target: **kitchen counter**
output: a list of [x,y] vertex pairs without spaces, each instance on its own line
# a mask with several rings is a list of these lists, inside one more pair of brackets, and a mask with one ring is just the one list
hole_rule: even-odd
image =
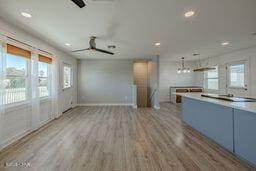
[[233,102],[222,100],[209,98],[207,97],[203,97],[200,95],[204,93],[174,93],[172,94],[179,95],[185,97],[194,99],[207,102],[216,104],[237,109],[243,110],[255,113],[256,115],[256,102]]
[[198,86],[172,86],[169,91],[170,93],[170,102],[175,103],[173,104],[180,103],[181,103],[182,99],[182,97],[178,95],[172,94],[174,93],[178,93],[193,92],[203,92],[203,88]]
[[256,102],[234,102],[217,99],[206,97],[201,96],[202,93],[175,93],[173,94],[182,96],[182,121],[196,130],[207,137],[211,139],[217,143],[224,148],[228,150],[238,157],[247,162],[255,166],[256,166],[256,150],[255,146],[256,142],[256,137],[255,133],[256,129]]

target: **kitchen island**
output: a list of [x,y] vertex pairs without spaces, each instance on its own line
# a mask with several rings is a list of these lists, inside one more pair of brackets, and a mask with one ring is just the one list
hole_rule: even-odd
[[233,102],[210,98],[206,97],[201,97],[202,93],[176,93],[174,94],[182,96],[182,121],[184,122],[223,147],[236,155],[240,158],[246,161],[255,166],[256,164],[256,102]]

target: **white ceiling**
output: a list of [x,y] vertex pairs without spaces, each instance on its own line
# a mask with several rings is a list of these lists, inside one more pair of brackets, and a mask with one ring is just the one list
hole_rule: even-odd
[[[76,6],[69,0],[0,0],[0,16],[6,20],[17,25],[34,34],[78,58],[145,58],[150,57],[158,53],[163,57],[177,59],[184,55],[188,59],[192,59],[213,56],[256,45],[256,37],[250,33],[256,32],[256,0],[113,0],[113,2],[93,2],[89,0],[86,1],[87,6],[81,9]],[[114,44],[118,47],[113,51],[116,53],[114,56],[93,52],[70,53],[70,51],[82,48],[87,48],[89,39],[92,35],[96,36],[100,39],[96,40],[98,48],[107,49],[107,45]],[[189,10],[194,10],[197,14],[191,18],[184,18],[184,12]],[[19,15],[23,11],[32,14],[33,17],[29,19]],[[221,46],[222,41],[231,41],[230,45],[226,47]],[[157,49],[154,45],[155,42],[161,42],[161,46]],[[200,57],[192,57],[192,53],[201,53]],[[70,48],[64,45],[67,42],[71,44]]]

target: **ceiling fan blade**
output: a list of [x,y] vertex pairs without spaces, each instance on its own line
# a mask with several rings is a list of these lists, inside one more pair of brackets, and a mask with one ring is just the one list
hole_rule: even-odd
[[83,0],[70,0],[72,1],[78,6],[81,8],[85,7],[85,4]]
[[94,50],[98,51],[99,52],[106,53],[107,54],[114,55],[114,53],[109,51],[104,50],[95,48]]
[[79,52],[83,51],[90,50],[90,48],[85,48],[87,49],[82,49],[71,51],[72,52]]

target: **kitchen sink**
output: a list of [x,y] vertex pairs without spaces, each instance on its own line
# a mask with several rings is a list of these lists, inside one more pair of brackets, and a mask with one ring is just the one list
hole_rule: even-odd
[[210,94],[203,94],[200,96],[204,97],[218,99],[227,101],[236,102],[256,102],[256,99],[255,98],[243,97],[236,97],[231,94],[226,95]]

